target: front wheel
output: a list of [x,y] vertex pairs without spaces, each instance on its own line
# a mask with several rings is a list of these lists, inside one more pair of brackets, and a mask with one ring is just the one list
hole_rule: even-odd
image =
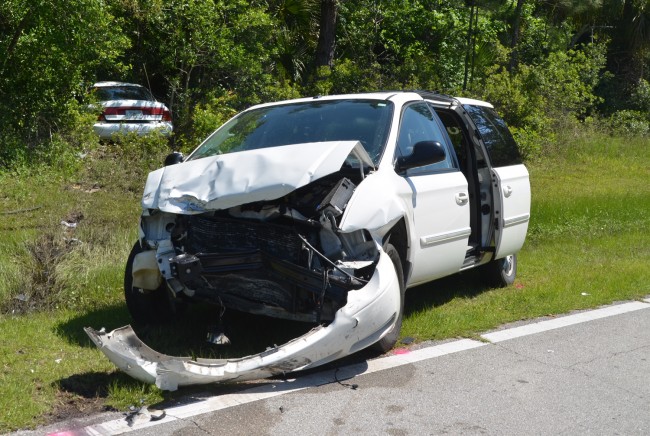
[[512,285],[515,280],[517,269],[517,255],[513,254],[500,259],[494,260],[481,267],[482,269],[482,273],[489,285],[496,287],[506,287]]
[[139,242],[136,242],[128,258],[125,270],[124,283],[125,300],[129,312],[133,320],[139,324],[156,324],[169,322],[175,319],[179,307],[172,298],[164,283],[156,290],[145,290],[133,286],[132,266],[136,255],[143,252]]
[[399,284],[400,298],[400,305],[397,314],[396,322],[386,335],[372,346],[372,348],[383,353],[392,349],[399,338],[402,324],[405,296],[405,288],[403,271],[401,261],[398,253],[394,246],[390,244],[386,244],[385,251],[393,263]]

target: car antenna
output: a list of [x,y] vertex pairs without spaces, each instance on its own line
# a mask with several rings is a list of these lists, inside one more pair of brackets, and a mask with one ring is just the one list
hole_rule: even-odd
[[153,95],[153,94],[150,83],[148,75],[146,68],[146,64],[143,64],[143,68],[147,82],[149,92],[150,90],[151,95]]

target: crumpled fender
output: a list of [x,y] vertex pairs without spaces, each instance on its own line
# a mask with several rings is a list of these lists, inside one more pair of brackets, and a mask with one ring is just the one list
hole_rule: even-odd
[[346,208],[339,225],[342,232],[350,232],[365,229],[375,232],[382,228],[389,229],[400,219],[406,215],[407,209],[396,192],[394,180],[387,177],[387,172],[380,170],[369,175],[355,190]]
[[296,370],[315,367],[356,352],[374,343],[383,337],[395,323],[400,306],[400,287],[392,262],[382,250],[375,272],[365,287],[348,292],[348,303],[335,314],[335,318],[329,325],[316,327],[307,333],[284,344],[254,355],[235,359],[197,359],[169,356],[152,350],[140,340],[130,326],[121,327],[110,332],[98,331],[88,327],[84,329],[96,346],[120,369],[138,380],[153,384],[164,390],[175,390],[180,386],[236,381],[264,378]]

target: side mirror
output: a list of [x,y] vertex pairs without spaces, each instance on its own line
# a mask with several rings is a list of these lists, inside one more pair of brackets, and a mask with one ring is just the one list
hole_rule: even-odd
[[440,142],[434,141],[422,141],[415,144],[411,155],[397,158],[396,169],[397,172],[402,172],[412,168],[434,164],[443,161],[446,157],[446,153],[444,148]]
[[183,162],[184,157],[182,153],[175,151],[166,156],[166,157],[164,161],[164,166],[168,166],[176,164]]

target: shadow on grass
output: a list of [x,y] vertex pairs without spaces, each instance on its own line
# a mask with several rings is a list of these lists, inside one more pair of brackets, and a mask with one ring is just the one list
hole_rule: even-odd
[[108,331],[127,324],[131,321],[125,306],[119,304],[100,308],[83,313],[67,321],[57,324],[54,328],[55,333],[66,340],[71,344],[83,347],[96,347],[84,332],[83,327],[91,327],[98,330],[104,326]]
[[407,316],[411,314],[441,306],[449,302],[455,298],[473,298],[493,288],[485,284],[479,270],[472,269],[464,272],[443,278],[409,289],[406,293],[404,315]]
[[115,372],[110,373],[98,372],[87,372],[89,373],[77,374],[67,377],[56,382],[61,391],[73,393],[84,398],[107,398],[110,384],[124,377],[123,375]]
[[[314,326],[311,324],[282,320],[242,313],[231,310],[226,312],[223,319],[225,332],[231,341],[231,345],[213,345],[206,341],[207,332],[218,323],[218,311],[214,306],[198,305],[190,305],[185,312],[173,323],[157,325],[142,325],[132,324],[135,332],[141,340],[154,350],[169,355],[211,358],[229,358],[240,357],[261,352],[270,347],[280,345],[309,331]],[[431,282],[408,290],[405,303],[405,316],[444,305],[455,298],[471,298],[491,289],[482,281],[479,271],[471,270]],[[128,324],[132,322],[125,305],[118,304],[89,311],[55,326],[55,332],[69,342],[84,347],[95,347],[82,328],[89,327],[97,329],[104,327],[108,331]]]
[[218,324],[218,309],[207,305],[192,305],[173,323],[154,325],[134,325],[124,305],[115,305],[87,312],[57,325],[54,332],[71,343],[84,347],[95,347],[84,332],[83,327],[91,327],[97,330],[103,327],[108,331],[132,323],[132,327],[139,338],[150,347],[159,352],[170,355],[209,358],[227,358],[240,357],[261,352],[270,347],[283,344],[292,339],[302,335],[312,328],[312,324],[288,321],[230,311],[226,312],[223,319],[223,326],[226,334],[231,341],[231,345],[214,345],[206,341],[208,331]]

